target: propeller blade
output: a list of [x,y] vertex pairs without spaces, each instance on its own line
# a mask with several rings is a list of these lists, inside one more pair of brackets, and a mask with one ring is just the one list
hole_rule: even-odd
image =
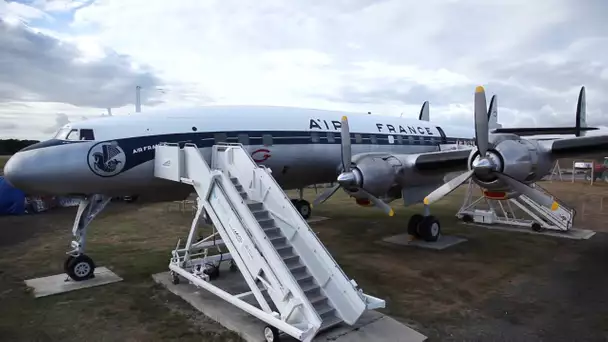
[[489,133],[488,128],[488,124],[487,111],[485,91],[482,86],[478,86],[475,91],[474,104],[475,133],[476,144],[481,157],[485,157],[488,147]]
[[349,129],[348,120],[346,116],[342,116],[341,121],[341,155],[343,168],[343,172],[349,172],[352,160],[351,145],[350,133]]
[[377,207],[384,211],[387,215],[392,216],[394,216],[394,212],[392,208],[387,204],[373,195],[361,188],[360,187],[359,191],[366,195],[367,198]]
[[523,183],[511,177],[501,173],[496,172],[496,176],[506,183],[514,190],[521,194],[525,195],[535,202],[549,208],[553,211],[557,210],[559,206],[552,196],[550,196]]
[[423,202],[425,205],[429,205],[439,200],[450,193],[463,183],[469,179],[473,174],[475,170],[470,170],[462,174],[445,183],[424,198]]
[[340,185],[336,184],[335,186],[326,190],[317,197],[315,199],[313,202],[313,206],[322,203],[328,199],[330,197],[339,189]]

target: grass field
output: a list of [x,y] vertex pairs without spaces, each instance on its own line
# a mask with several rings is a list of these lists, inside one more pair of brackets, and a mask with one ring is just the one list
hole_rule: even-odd
[[[433,213],[442,220],[444,233],[468,237],[468,242],[440,252],[380,243],[381,238],[405,232],[408,216],[421,211],[420,205],[404,209],[395,201],[396,216],[391,218],[374,209],[360,208],[340,192],[325,204],[315,207],[315,215],[326,216],[330,219],[311,225],[349,277],[354,278],[364,291],[387,301],[387,308],[382,311],[410,325],[436,341],[489,340],[535,340],[568,341],[580,338],[579,332],[592,341],[608,337],[608,303],[604,294],[608,284],[608,256],[605,251],[606,236],[601,234],[588,241],[577,241],[464,227],[455,223],[454,215],[462,198],[460,189],[433,207]],[[70,230],[75,209],[67,208],[37,215],[0,218],[0,340],[13,341],[103,341],[239,341],[238,337],[220,327],[153,282],[150,274],[166,271],[171,249],[179,238],[185,238],[192,218],[191,212],[179,212],[169,204],[140,205],[116,203],[111,205],[92,224],[87,251],[99,264],[108,267],[124,278],[124,282],[35,300],[26,290],[22,280],[62,272],[62,264],[71,236]],[[577,184],[547,185],[545,187],[571,187],[570,193],[582,192]],[[307,191],[306,197],[311,201],[315,192]]]

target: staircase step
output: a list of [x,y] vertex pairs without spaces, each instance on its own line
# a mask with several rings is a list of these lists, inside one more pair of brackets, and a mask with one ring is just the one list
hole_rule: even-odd
[[239,184],[238,178],[234,177],[230,177],[231,182],[234,184]]
[[297,271],[302,270],[306,270],[306,266],[302,265],[304,264],[298,263],[300,264],[296,264],[288,265],[288,269],[292,272],[292,274]]
[[320,288],[317,284],[313,282],[310,282],[302,286],[301,287],[304,293],[313,292],[316,290],[319,290]]
[[343,321],[342,320],[334,315],[329,317],[325,320],[324,319],[321,325],[320,330],[324,330],[334,326],[341,323]]
[[335,312],[335,309],[326,303],[324,305],[320,305],[317,307],[315,307],[315,309],[320,316],[328,316],[329,313],[331,313]]
[[263,209],[262,210],[254,211],[251,212],[258,221],[268,219],[270,218],[269,212],[267,210]]
[[244,190],[243,186],[239,184],[235,184],[235,188],[236,188],[238,192],[243,192]]
[[248,207],[251,211],[257,211],[265,209],[263,203],[259,202],[252,201],[248,201],[247,203]]
[[239,193],[243,199],[247,199],[248,197],[247,193],[243,191],[239,192]]
[[277,246],[279,246],[287,243],[287,242],[286,238],[282,235],[279,235],[275,236],[271,237],[273,238],[269,238],[274,247],[277,248]]
[[266,231],[266,229],[271,228],[276,228],[278,229],[275,225],[274,219],[270,218],[268,218],[264,219],[258,220],[258,222],[262,228]]

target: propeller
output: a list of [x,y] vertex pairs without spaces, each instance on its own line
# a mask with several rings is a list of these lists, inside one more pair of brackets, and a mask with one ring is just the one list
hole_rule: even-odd
[[353,189],[363,195],[375,206],[382,210],[390,216],[394,215],[393,209],[387,204],[367,191],[360,187],[358,181],[360,178],[352,169],[352,155],[350,133],[347,116],[342,116],[341,121],[341,153],[342,171],[337,178],[337,184],[321,193],[313,202],[313,206],[322,203],[332,196],[340,187],[347,190],[353,190]]
[[470,178],[474,176],[480,179],[485,179],[496,177],[505,183],[513,190],[528,197],[538,203],[556,211],[559,206],[552,197],[525,184],[501,172],[498,165],[488,153],[489,141],[489,134],[486,107],[485,89],[479,85],[475,91],[474,113],[475,123],[475,136],[476,146],[480,156],[472,162],[471,169],[447,182],[425,197],[423,201],[425,205],[429,205],[439,200],[450,193]]

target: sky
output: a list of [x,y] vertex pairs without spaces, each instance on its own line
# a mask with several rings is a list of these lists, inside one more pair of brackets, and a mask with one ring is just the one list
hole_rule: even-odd
[[499,122],[505,127],[564,126],[574,124],[577,94],[581,86],[586,86],[589,125],[608,125],[608,25],[608,3],[604,0],[422,0],[313,0],[299,1],[259,0],[252,2],[233,0],[26,0],[12,1],[0,0],[0,138],[49,139],[61,125],[103,115],[111,107],[113,116],[134,113],[135,86],[142,87],[142,110],[211,105],[276,105],[363,112],[416,118],[423,101],[430,101],[431,120],[448,124],[473,125],[472,103],[475,86],[484,85],[487,95],[498,94]]

